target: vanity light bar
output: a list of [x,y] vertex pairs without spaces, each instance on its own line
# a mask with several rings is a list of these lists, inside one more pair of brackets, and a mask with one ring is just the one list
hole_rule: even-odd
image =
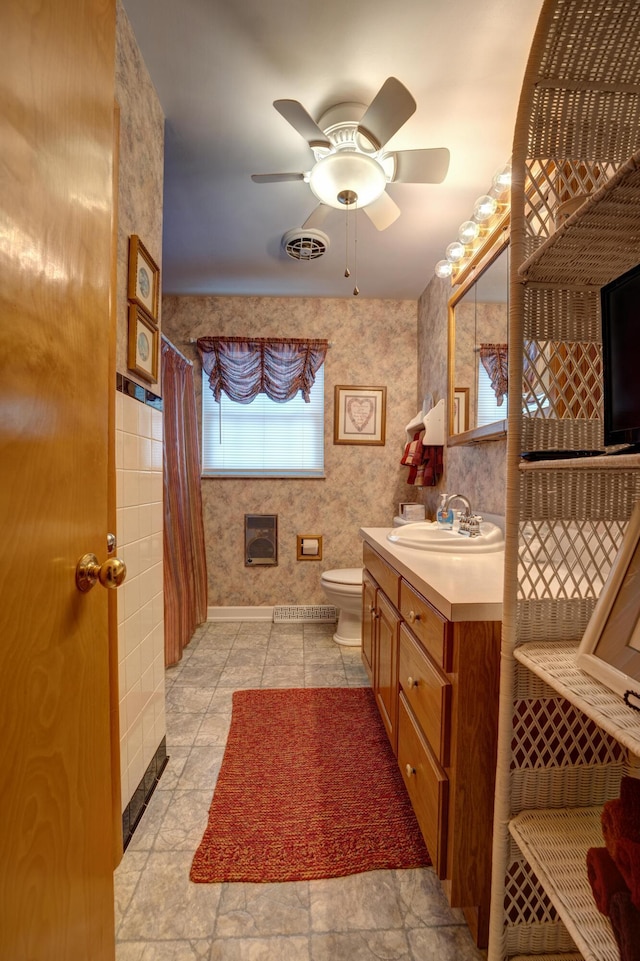
[[492,185],[488,193],[477,198],[471,219],[463,222],[459,228],[458,239],[447,246],[444,258],[435,265],[435,275],[442,279],[453,276],[459,272],[476,252],[488,230],[493,227],[497,216],[503,218],[509,207],[509,192],[511,181],[511,165],[509,161],[505,166],[495,173],[492,179]]

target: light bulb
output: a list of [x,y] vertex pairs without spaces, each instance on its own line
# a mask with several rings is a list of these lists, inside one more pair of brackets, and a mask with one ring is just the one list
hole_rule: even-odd
[[447,246],[445,253],[447,259],[450,263],[455,264],[463,258],[465,254],[465,247],[458,241],[454,241]]
[[435,266],[435,272],[436,276],[442,279],[445,279],[451,276],[453,268],[451,262],[447,260],[440,260]]
[[480,229],[478,223],[469,220],[460,225],[458,236],[461,244],[469,245],[473,243],[479,235]]
[[473,216],[475,221],[479,223],[484,223],[492,217],[497,208],[497,202],[495,198],[488,195],[483,195],[477,199],[474,205]]
[[510,162],[505,165],[505,167],[495,173],[492,179],[493,187],[493,193],[498,196],[505,191],[510,188],[511,182],[511,164]]

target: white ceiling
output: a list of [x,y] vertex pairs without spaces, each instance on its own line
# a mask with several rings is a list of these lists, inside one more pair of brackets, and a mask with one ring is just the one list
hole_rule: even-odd
[[301,226],[317,204],[306,182],[254,184],[250,174],[309,170],[314,159],[305,141],[271,104],[277,99],[298,99],[316,121],[331,105],[348,100],[369,104],[387,77],[395,76],[410,90],[418,108],[388,144],[393,150],[447,146],[452,154],[449,171],[442,185],[390,184],[388,190],[403,212],[388,229],[379,233],[362,211],[357,216],[357,280],[361,298],[417,299],[433,275],[433,268],[470,214],[476,197],[488,190],[493,175],[510,157],[517,102],[541,0],[402,0],[390,4],[370,0],[122,0],[166,116],[163,276],[163,293],[191,294],[351,297],[354,265],[350,254],[351,278],[345,279],[345,212],[332,210],[321,229],[331,237],[328,253],[313,262],[295,262],[281,248],[282,235]]

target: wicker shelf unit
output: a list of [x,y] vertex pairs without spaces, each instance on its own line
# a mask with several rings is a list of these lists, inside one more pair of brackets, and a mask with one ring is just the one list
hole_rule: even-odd
[[586,849],[603,843],[599,820],[602,804],[618,795],[621,775],[640,773],[640,715],[575,667],[575,654],[616,555],[640,491],[640,457],[629,455],[522,462],[522,451],[603,449],[600,287],[640,262],[640,24],[636,0],[544,0],[524,79],[515,127],[512,161],[507,488],[502,658],[489,960],[618,961],[619,953],[608,921],[597,910],[587,878]]

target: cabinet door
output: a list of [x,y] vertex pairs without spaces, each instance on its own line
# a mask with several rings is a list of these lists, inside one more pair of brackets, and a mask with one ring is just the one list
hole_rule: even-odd
[[376,622],[376,597],[377,585],[365,569],[363,573],[363,588],[362,603],[363,607],[362,624],[362,645],[361,652],[364,665],[369,675],[370,679],[373,683],[374,661],[374,637]]
[[448,818],[449,784],[446,774],[437,761],[421,731],[415,722],[404,695],[400,694],[398,724],[399,731],[398,761],[415,813],[437,874],[442,879],[446,878],[447,852],[447,824]]
[[387,731],[394,753],[397,754],[397,724],[398,686],[398,651],[400,618],[398,613],[382,592],[377,592],[377,624],[374,636],[375,651],[374,658],[374,690],[378,707]]

